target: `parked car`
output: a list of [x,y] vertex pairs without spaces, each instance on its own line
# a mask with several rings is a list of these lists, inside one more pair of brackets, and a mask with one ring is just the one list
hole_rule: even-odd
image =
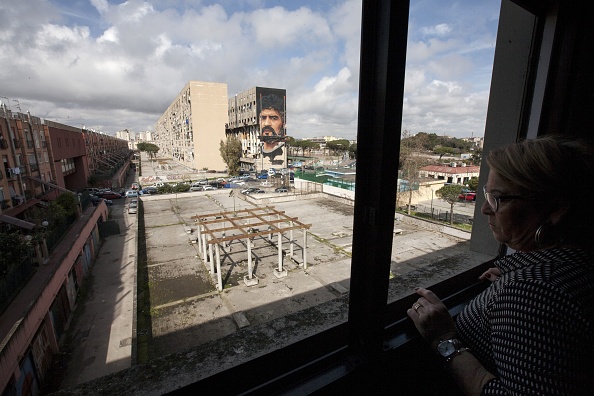
[[132,183],[131,188],[133,190],[138,190],[140,189],[140,185],[137,183]]
[[276,188],[274,191],[278,193],[287,193],[288,191],[288,189],[284,187],[278,187],[280,188]]
[[467,201],[476,201],[476,193],[474,192],[469,192],[465,193],[460,193],[459,198],[459,199]]
[[211,185],[207,185],[203,186],[203,188],[204,191],[211,190],[215,190],[218,188]]
[[101,197],[105,199],[111,199],[109,200],[116,199],[122,198],[120,197],[122,196],[118,193],[111,191],[106,191],[101,194]]
[[204,185],[193,184],[190,188],[189,191],[193,192],[200,191],[204,191]]
[[257,179],[268,179],[268,174],[266,173],[262,174],[261,174],[257,176]]
[[138,196],[138,191],[133,190],[130,190],[126,191],[126,197],[129,198],[137,198]]
[[154,194],[158,193],[158,188],[153,186],[148,186],[142,190],[143,194]]
[[251,187],[240,191],[242,194],[247,195],[248,195],[261,189],[255,187]]
[[113,203],[111,200],[102,198],[95,195],[90,195],[91,199],[91,204],[92,202],[93,206],[98,206],[103,200],[107,206],[111,206]]

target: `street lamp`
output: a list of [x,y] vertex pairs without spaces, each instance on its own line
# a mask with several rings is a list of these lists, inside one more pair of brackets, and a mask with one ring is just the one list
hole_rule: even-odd
[[260,173],[264,169],[263,164],[264,159],[263,152],[264,154],[263,149],[264,142],[261,142],[260,145],[261,165],[262,163]]

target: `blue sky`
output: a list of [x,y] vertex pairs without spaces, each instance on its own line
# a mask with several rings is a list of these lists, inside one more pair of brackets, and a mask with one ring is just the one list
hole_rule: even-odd
[[[330,135],[350,139],[356,138],[361,6],[361,0],[305,1],[228,0],[220,1],[168,0],[131,0],[126,2],[106,0],[21,0],[0,3],[0,96],[9,98],[13,110],[29,111],[36,116],[75,126],[85,126],[112,134],[125,128],[135,132],[154,129],[155,122],[189,80],[222,82],[227,84],[229,97],[255,85],[287,89],[287,128],[289,135],[299,138]],[[461,137],[483,135],[499,9],[498,1],[472,0],[411,0],[411,8],[403,128],[413,133],[424,132]]]

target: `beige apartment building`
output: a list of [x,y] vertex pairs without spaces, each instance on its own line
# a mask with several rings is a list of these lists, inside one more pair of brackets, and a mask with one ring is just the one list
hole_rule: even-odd
[[189,81],[169,106],[157,122],[153,136],[154,143],[160,148],[159,155],[169,157],[190,168],[198,170],[224,170],[226,166],[220,155],[219,149],[221,140],[225,140],[225,125],[228,121],[227,106],[228,106],[227,87],[226,83],[219,83],[195,81]]

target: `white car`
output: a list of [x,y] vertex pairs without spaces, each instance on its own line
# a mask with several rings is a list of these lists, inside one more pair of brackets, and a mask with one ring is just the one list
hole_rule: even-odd
[[126,197],[129,198],[137,198],[138,196],[138,191],[132,190],[127,190],[126,193]]

